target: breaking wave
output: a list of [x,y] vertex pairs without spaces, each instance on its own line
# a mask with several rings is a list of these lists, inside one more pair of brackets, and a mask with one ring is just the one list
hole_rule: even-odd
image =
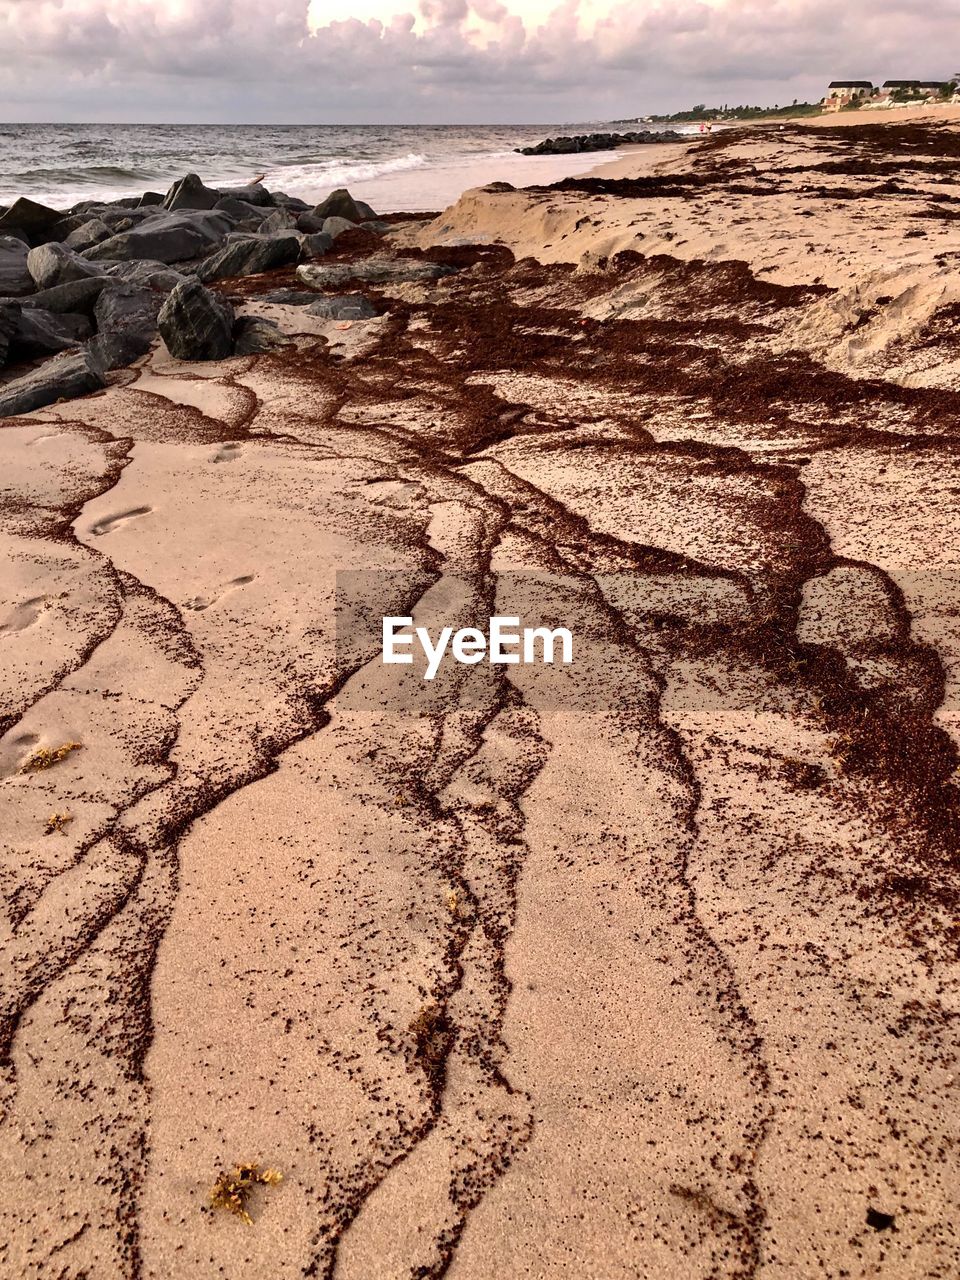
[[325,187],[335,187],[352,182],[367,181],[389,174],[425,167],[428,163],[427,157],[419,153],[412,153],[380,161],[354,161],[341,158],[312,164],[281,166],[268,171],[265,181],[268,186],[288,188],[291,193]]

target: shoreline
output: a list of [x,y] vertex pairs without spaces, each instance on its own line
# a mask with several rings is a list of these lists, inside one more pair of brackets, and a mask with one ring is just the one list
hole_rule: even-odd
[[[810,127],[807,120],[774,130],[749,126],[678,144],[627,149],[569,184],[517,192],[470,191],[423,230],[402,233],[400,242],[423,246],[477,233],[484,242],[503,243],[519,255],[538,254],[544,262],[590,262],[625,250],[708,261],[742,260],[769,281],[787,285],[810,283],[855,291],[859,280],[876,272],[895,277],[898,268],[933,266],[938,255],[956,253],[960,237],[949,210],[937,205],[937,187],[924,178],[915,193],[901,196],[878,189],[878,181],[827,181],[817,176],[822,165],[831,170],[829,122]],[[785,153],[802,148],[798,177],[771,172],[752,200],[748,182],[713,219],[695,210],[696,183],[703,183],[707,200],[718,166],[728,163],[747,172],[756,160],[766,164],[778,148]],[[900,120],[845,122],[842,135],[858,146],[857,134],[882,158],[888,143],[891,156],[901,155]],[[870,230],[870,237],[855,235],[845,212],[850,199]],[[732,235],[730,222],[738,204],[751,211]],[[580,203],[589,190],[591,201],[589,220],[581,223]],[[960,118],[959,107],[946,123],[947,130]],[[920,130],[937,121],[910,121]],[[601,194],[604,181],[615,184],[608,194]],[[811,199],[819,215],[808,219]],[[797,199],[809,202],[798,215]]]

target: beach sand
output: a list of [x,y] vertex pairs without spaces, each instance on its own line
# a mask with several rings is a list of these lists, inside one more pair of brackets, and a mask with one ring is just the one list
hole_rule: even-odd
[[[399,224],[394,247],[460,268],[439,281],[362,288],[381,314],[345,330],[262,300],[290,271],[220,285],[246,311],[278,318],[294,344],[270,356],[183,365],[160,347],[98,394],[3,422],[1,666],[7,701],[0,751],[3,871],[0,1271],[12,1277],[453,1280],[863,1276],[946,1277],[957,1274],[958,902],[956,772],[960,739],[960,130],[953,123],[729,130],[689,145],[640,149],[550,190],[473,190],[433,222]],[[379,661],[383,614],[460,627],[497,613],[570,628],[578,641],[572,666],[444,666],[434,683]],[[249,1160],[284,1175],[251,1196],[252,1226],[208,1205],[217,1174]],[[20,772],[38,748],[80,744],[48,770]]]

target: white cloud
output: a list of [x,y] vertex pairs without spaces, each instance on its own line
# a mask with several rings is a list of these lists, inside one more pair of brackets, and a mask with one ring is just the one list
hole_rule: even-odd
[[956,25],[956,0],[740,0],[609,0],[332,0],[0,0],[0,114],[11,119],[255,119],[296,121],[578,119],[682,106],[696,100],[787,100],[821,93],[824,81],[837,76],[944,75],[957,69],[948,60]]

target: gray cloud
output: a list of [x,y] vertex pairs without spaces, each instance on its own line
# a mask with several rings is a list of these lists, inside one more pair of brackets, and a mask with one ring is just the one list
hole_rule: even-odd
[[696,100],[784,101],[821,95],[825,80],[839,76],[945,75],[955,71],[956,0],[734,0],[711,4],[696,0],[609,4],[601,13],[583,13],[577,0],[565,0],[544,21],[523,22],[521,0],[418,0],[416,17],[398,0],[396,15],[385,20],[337,20],[310,31],[307,0],[182,0],[176,9],[137,0],[0,0],[0,116],[6,119],[356,121],[468,121],[589,119],[685,106]]

